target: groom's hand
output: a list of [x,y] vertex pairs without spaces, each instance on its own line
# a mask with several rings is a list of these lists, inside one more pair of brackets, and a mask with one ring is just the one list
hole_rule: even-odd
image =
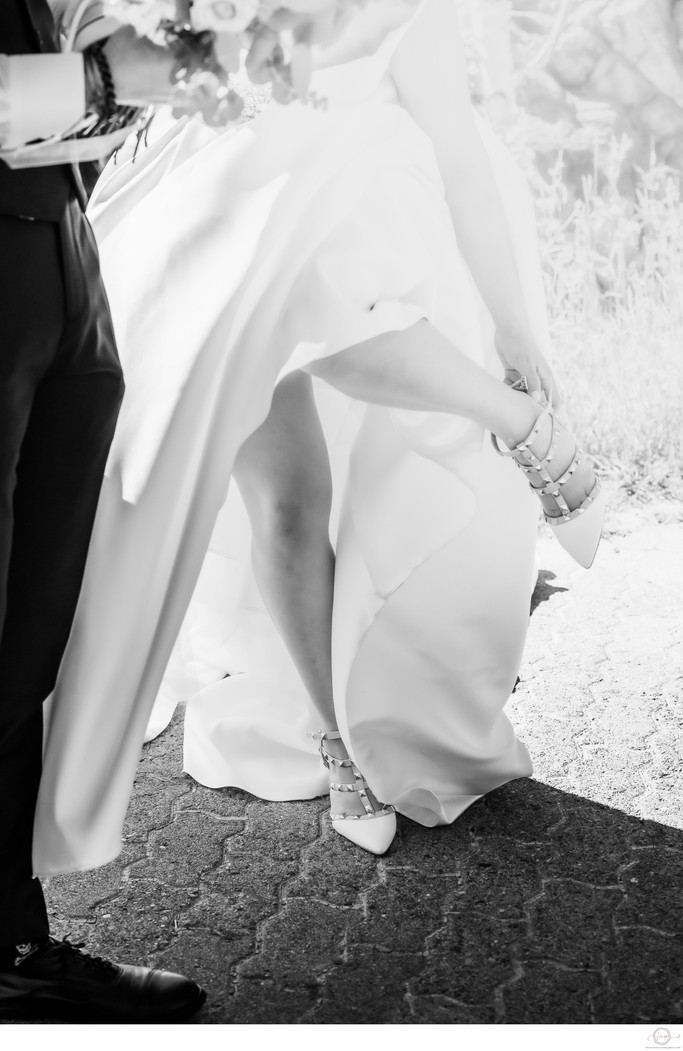
[[110,65],[117,103],[121,105],[137,105],[164,104],[169,102],[172,88],[171,77],[175,59],[167,50],[138,35],[131,27],[125,26],[113,33],[103,46],[103,51]]

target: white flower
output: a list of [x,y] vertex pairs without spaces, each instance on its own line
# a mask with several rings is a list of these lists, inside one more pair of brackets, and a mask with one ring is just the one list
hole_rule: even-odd
[[175,0],[107,0],[104,14],[111,14],[119,20],[132,26],[140,36],[145,36],[154,39],[162,19],[175,19],[176,11]]
[[246,29],[257,15],[259,10],[259,0],[193,0],[191,11],[191,22],[194,29],[199,30],[210,30],[220,33],[239,33]]

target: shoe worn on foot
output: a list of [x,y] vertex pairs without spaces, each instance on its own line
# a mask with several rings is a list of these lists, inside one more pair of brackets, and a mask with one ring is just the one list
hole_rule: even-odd
[[351,758],[338,758],[331,754],[324,744],[325,740],[342,740],[339,731],[320,731],[309,735],[317,740],[324,765],[332,774],[333,767],[349,769],[354,780],[349,782],[340,782],[333,780],[331,775],[329,782],[330,793],[343,793],[347,801],[350,793],[357,795],[360,805],[356,809],[363,812],[331,812],[330,816],[334,830],[356,845],[372,853],[379,855],[384,854],[389,848],[396,834],[396,818],[394,809],[391,805],[374,804],[374,797],[369,796],[369,786]]
[[11,970],[0,970],[0,1018],[61,1017],[128,1023],[158,1023],[179,1021],[194,1013],[205,1002],[206,994],[198,984],[178,974],[142,967],[117,964],[82,952],[82,944],[50,938],[24,957],[19,956]]

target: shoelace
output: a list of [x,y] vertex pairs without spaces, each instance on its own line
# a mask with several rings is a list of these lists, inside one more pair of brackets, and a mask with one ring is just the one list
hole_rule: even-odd
[[49,941],[51,950],[58,952],[66,959],[84,969],[95,970],[109,974],[114,974],[118,973],[115,965],[102,957],[92,955],[83,951],[86,943],[80,942],[71,942],[68,937],[60,941],[50,936]]

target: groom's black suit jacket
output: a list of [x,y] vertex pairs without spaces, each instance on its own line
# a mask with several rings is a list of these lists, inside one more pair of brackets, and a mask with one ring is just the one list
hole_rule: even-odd
[[[0,160],[0,214],[56,221],[62,217],[69,197],[77,196],[77,187],[73,173],[67,165],[28,169],[12,170]],[[46,0],[0,0],[0,53],[12,55],[59,51],[59,47],[52,15]]]

